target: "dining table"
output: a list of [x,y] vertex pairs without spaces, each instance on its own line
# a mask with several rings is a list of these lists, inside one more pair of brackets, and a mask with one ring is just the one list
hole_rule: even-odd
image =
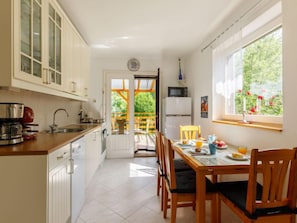
[[[206,213],[206,177],[210,177],[214,183],[218,181],[218,176],[228,174],[245,174],[249,172],[250,158],[249,150],[244,156],[237,158],[232,156],[233,153],[237,153],[237,147],[232,145],[226,145],[222,147],[216,147],[216,154],[211,155],[208,148],[209,147],[207,142],[203,142],[203,145],[200,151],[196,152],[195,144],[195,140],[189,141],[185,144],[177,140],[178,141],[173,141],[173,148],[176,153],[189,165],[195,170],[196,174],[196,206],[195,210],[196,218],[196,223],[205,223]],[[211,223],[217,223],[221,222],[219,214],[220,212],[217,205],[212,202],[211,207]]]

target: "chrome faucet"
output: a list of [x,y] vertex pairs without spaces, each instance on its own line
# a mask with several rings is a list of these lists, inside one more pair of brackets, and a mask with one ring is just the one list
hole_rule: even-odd
[[55,117],[57,112],[60,111],[66,111],[64,112],[68,115],[66,116],[69,117],[69,115],[67,111],[65,110],[67,109],[62,108],[60,108],[56,110],[55,111],[53,115],[53,124],[49,126],[50,128],[50,132],[55,132],[57,130],[58,126],[59,125],[55,124]]

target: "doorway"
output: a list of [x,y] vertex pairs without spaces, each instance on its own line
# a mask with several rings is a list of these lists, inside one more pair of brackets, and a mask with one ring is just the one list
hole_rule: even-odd
[[150,153],[155,155],[155,129],[159,127],[159,75],[153,73],[130,74],[132,73],[113,72],[109,71],[105,73],[106,111],[106,118],[109,135],[107,138],[107,158],[116,158],[133,157],[136,153],[138,157],[140,154],[147,155]]
[[158,91],[159,87],[159,80],[158,76],[137,76],[136,74],[135,78],[134,101],[134,109],[135,129],[135,133],[134,137],[135,141],[135,157],[150,156],[155,156],[155,131],[159,125],[158,121],[159,107]]

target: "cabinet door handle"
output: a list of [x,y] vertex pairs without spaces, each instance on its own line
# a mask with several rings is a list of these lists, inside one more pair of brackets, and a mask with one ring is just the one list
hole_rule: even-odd
[[65,152],[61,155],[56,157],[57,159],[58,160],[63,159],[67,153],[68,152]]
[[50,76],[51,72],[49,69],[50,68],[43,68],[44,73],[43,76],[43,83],[48,85],[51,84],[51,74]]
[[74,172],[74,159],[70,158],[69,161],[69,165],[67,167],[67,173],[69,174],[73,174]]
[[72,93],[76,93],[77,89],[77,83],[73,81],[72,82]]
[[49,74],[48,76],[49,69],[47,68],[43,68],[43,82],[44,84],[48,84],[48,78]]
[[85,95],[83,96],[88,97],[88,88],[84,88],[85,92]]
[[47,84],[51,84],[51,72],[54,72],[50,70],[49,71],[47,74],[48,74],[47,79]]

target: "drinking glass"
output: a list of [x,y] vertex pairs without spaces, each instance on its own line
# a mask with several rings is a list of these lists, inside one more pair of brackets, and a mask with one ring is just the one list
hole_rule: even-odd
[[216,154],[216,144],[212,143],[210,143],[209,146],[210,154],[212,155]]
[[203,144],[204,143],[200,140],[197,140],[196,143],[196,148],[201,148]]
[[239,146],[237,150],[238,150],[238,152],[242,154],[246,154],[247,152],[247,147],[245,146]]

